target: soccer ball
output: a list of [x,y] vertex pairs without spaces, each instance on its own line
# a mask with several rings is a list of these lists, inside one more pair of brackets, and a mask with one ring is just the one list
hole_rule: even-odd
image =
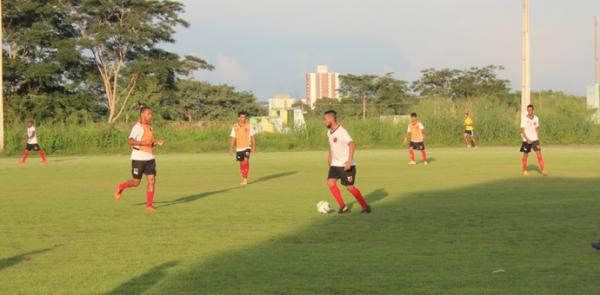
[[328,202],[324,201],[319,201],[316,207],[319,214],[326,214],[330,213],[332,209],[330,204]]

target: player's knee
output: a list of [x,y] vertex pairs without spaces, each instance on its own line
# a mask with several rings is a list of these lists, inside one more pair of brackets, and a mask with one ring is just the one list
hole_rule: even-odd
[[153,185],[155,184],[155,180],[156,181],[154,176],[149,176],[147,180],[148,184]]
[[353,191],[354,190],[354,186],[352,185],[346,185],[345,188],[349,191]]
[[330,179],[327,182],[327,186],[330,187],[335,187],[336,185],[336,180]]
[[131,181],[130,184],[131,187],[136,187],[140,185],[141,181],[142,180],[135,179]]

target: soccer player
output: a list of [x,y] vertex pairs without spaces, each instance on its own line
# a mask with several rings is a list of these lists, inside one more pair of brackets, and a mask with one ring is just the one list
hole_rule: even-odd
[[253,129],[249,121],[249,114],[245,111],[240,111],[238,114],[238,122],[233,127],[230,134],[231,139],[230,144],[230,155],[233,156],[235,147],[236,160],[240,163],[239,164],[242,179],[241,185],[248,185],[248,178],[250,167],[249,159],[251,154],[254,154],[256,150],[256,143]]
[[140,121],[135,124],[132,129],[128,139],[128,143],[132,149],[131,157],[132,163],[132,179],[126,181],[120,184],[114,194],[115,200],[120,200],[122,192],[126,189],[132,187],[138,187],[144,174],[146,176],[147,181],[146,204],[146,211],[151,212],[155,211],[153,204],[156,176],[156,164],[153,149],[156,146],[163,146],[164,140],[155,140],[151,126],[152,110],[148,107],[143,106],[140,110]]
[[533,150],[537,156],[537,161],[542,173],[542,175],[547,176],[548,174],[545,168],[544,162],[541,151],[539,119],[534,113],[534,105],[527,105],[527,115],[522,118],[520,131],[523,142],[520,150],[523,154],[522,159],[522,168],[524,177],[529,175],[527,170],[528,162],[528,154]]
[[324,123],[328,129],[328,138],[330,147],[328,157],[328,162],[329,170],[327,183],[330,190],[339,205],[338,213],[343,214],[349,212],[349,207],[345,204],[340,191],[337,185],[337,179],[341,180],[342,185],[352,194],[362,207],[361,213],[367,214],[371,212],[371,208],[366,202],[363,196],[358,188],[354,186],[356,174],[356,165],[353,158],[356,146],[348,132],[337,121],[337,113],[331,110],[324,113]]
[[408,149],[410,160],[409,165],[417,165],[414,150],[420,150],[422,155],[423,164],[428,165],[427,156],[425,147],[424,142],[426,136],[425,131],[423,124],[419,121],[416,113],[411,113],[411,121],[408,126],[407,130],[407,134],[404,139],[405,146],[410,135],[409,150]]
[[464,124],[464,142],[466,147],[468,148],[475,147],[477,146],[477,142],[474,133],[474,126],[472,117],[471,117],[469,112],[468,111],[465,113]]
[[20,161],[21,164],[25,164],[31,150],[37,151],[39,156],[42,160],[42,163],[47,163],[47,160],[45,154],[39,146],[37,138],[36,130],[33,124],[33,121],[29,120],[27,123],[27,133],[26,146],[21,160]]

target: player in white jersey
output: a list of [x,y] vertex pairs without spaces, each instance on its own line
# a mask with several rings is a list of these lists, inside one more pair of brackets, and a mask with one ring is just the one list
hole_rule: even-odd
[[338,213],[342,214],[348,212],[349,208],[344,202],[337,184],[338,178],[346,188],[356,199],[362,207],[361,213],[370,213],[371,209],[365,200],[362,194],[358,188],[354,186],[356,174],[356,164],[353,158],[356,146],[348,132],[337,121],[337,113],[331,110],[324,113],[324,123],[328,129],[328,138],[330,147],[328,157],[328,161],[329,171],[327,184],[332,194],[338,203],[339,207]]
[[520,131],[523,142],[520,150],[523,154],[522,161],[522,169],[524,177],[529,175],[527,170],[528,162],[528,155],[532,150],[536,153],[538,164],[541,170],[542,175],[547,176],[548,174],[545,168],[544,162],[541,151],[540,136],[540,127],[539,118],[534,113],[534,106],[530,104],[527,108],[527,115],[522,118]]
[[38,152],[38,154],[42,160],[42,163],[47,163],[47,160],[45,154],[41,149],[38,143],[37,135],[36,130],[31,119],[27,123],[27,133],[26,146],[21,160],[20,161],[21,165],[25,163],[29,155],[29,152],[33,150]]

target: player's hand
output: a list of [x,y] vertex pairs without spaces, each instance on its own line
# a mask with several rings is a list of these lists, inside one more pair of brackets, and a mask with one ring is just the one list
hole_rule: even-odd
[[403,143],[405,145],[408,143],[407,138],[404,138]]
[[230,156],[233,156],[234,152],[233,154],[233,150],[230,150],[229,152]]
[[528,144],[532,144],[532,141],[528,139],[527,142]]
[[158,146],[163,146],[165,142],[164,140],[159,140],[154,143]]
[[350,161],[346,161],[348,162],[345,162],[344,166],[344,170],[347,171],[351,170],[352,162]]

